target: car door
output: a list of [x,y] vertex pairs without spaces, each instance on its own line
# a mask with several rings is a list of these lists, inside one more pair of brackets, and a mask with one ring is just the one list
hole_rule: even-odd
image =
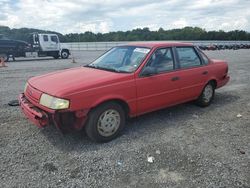
[[178,74],[179,80],[178,84],[180,89],[181,95],[181,101],[187,101],[195,99],[199,96],[203,89],[205,85],[209,75],[208,66],[207,68],[206,63],[202,58],[198,51],[192,46],[185,46],[183,47],[179,46],[181,47],[176,47],[175,50],[178,62]]
[[[162,48],[155,50],[146,64],[143,68],[140,74],[136,79],[137,93],[137,110],[138,114],[140,114],[162,108],[176,103],[179,99],[179,93],[180,91],[176,83],[178,80],[176,76],[175,66],[175,57],[174,59],[172,48]],[[147,69],[155,70],[154,74],[144,74]]]

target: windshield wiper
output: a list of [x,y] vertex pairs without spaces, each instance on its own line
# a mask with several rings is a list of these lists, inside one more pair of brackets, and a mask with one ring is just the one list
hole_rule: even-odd
[[89,65],[85,65],[82,67],[86,67],[97,68],[95,65],[87,64]]
[[119,70],[112,68],[98,66],[92,65],[90,64],[83,67],[88,67],[97,69],[109,71],[113,72],[122,73],[129,73],[129,72],[121,70]]
[[97,66],[99,67],[94,67],[100,69],[100,70],[104,70],[113,72],[122,73],[129,73],[126,71],[118,70],[113,68],[103,67]]

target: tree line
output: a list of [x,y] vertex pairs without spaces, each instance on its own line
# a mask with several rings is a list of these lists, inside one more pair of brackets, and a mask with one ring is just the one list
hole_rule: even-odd
[[91,32],[79,33],[72,33],[63,35],[63,34],[51,31],[40,30],[31,28],[10,29],[9,27],[5,26],[0,26],[0,37],[4,37],[12,39],[28,41],[30,34],[35,32],[42,33],[54,33],[58,35],[61,42],[89,42],[112,41],[146,41],[169,40],[250,40],[250,33],[246,31],[241,30],[237,30],[226,32],[222,30],[216,31],[207,31],[204,29],[197,27],[186,27],[179,29],[164,30],[163,28],[159,28],[159,30],[155,31],[150,31],[148,27],[141,29],[140,28],[129,31],[120,31],[105,33],[95,33]]

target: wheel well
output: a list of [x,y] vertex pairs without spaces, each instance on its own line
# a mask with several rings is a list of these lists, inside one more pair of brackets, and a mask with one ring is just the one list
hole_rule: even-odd
[[215,89],[217,86],[217,81],[214,79],[211,80],[207,83],[212,83]]
[[64,52],[65,51],[69,53],[69,50],[67,49],[62,49],[61,52]]
[[108,100],[103,102],[99,104],[92,108],[96,108],[96,107],[110,102],[114,102],[122,106],[122,107],[125,111],[125,116],[128,117],[129,117],[130,108],[129,108],[128,104],[124,101],[120,99],[111,99],[113,100]]

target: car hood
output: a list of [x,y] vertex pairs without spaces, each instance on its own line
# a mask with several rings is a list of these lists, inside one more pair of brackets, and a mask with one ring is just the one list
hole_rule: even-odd
[[133,77],[133,74],[129,73],[119,73],[102,70],[92,68],[84,67],[75,68],[59,71],[54,72],[36,77],[30,78],[28,82],[31,86],[40,91],[54,96],[61,97],[69,95],[75,92],[92,89],[95,88],[110,84],[124,81],[128,79],[128,77]]

